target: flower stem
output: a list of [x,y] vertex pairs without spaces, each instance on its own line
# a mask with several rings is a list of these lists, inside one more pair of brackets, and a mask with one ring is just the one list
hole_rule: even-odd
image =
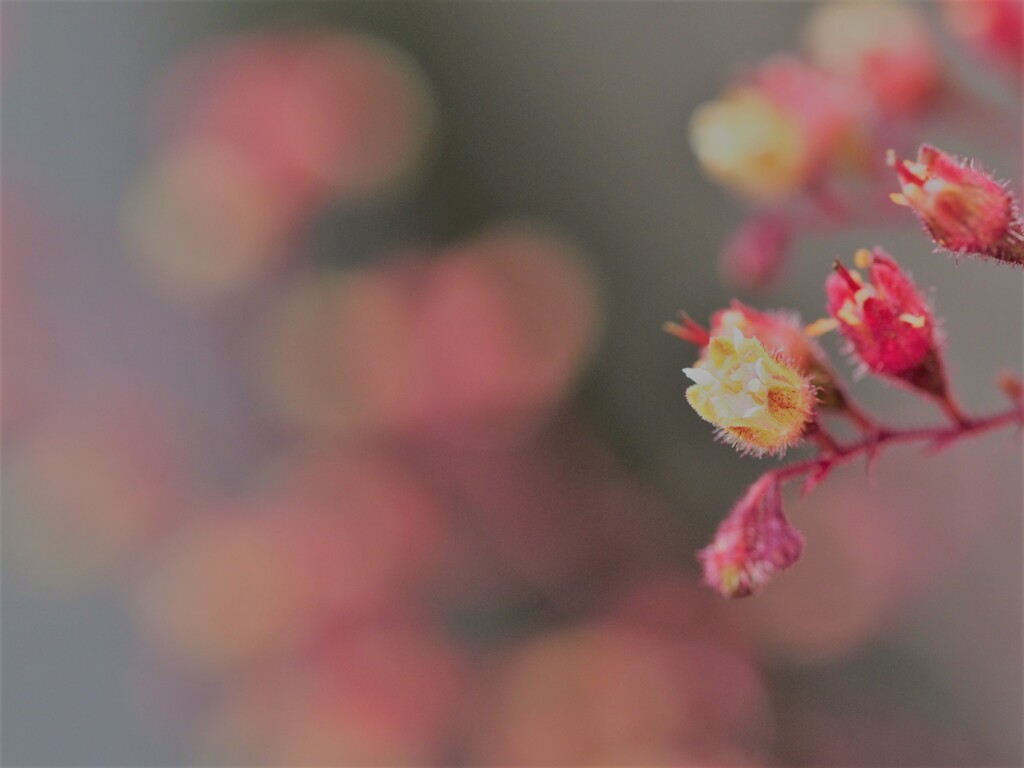
[[982,434],[1013,424],[1024,428],[1024,407],[1018,405],[1010,409],[984,417],[968,418],[961,413],[962,419],[952,426],[947,426],[911,429],[886,429],[852,443],[844,445],[833,443],[824,454],[807,460],[772,470],[771,474],[780,482],[796,479],[815,471],[828,470],[834,466],[848,462],[862,455],[866,456],[888,444],[907,443],[929,443],[937,447],[942,447],[965,437]]

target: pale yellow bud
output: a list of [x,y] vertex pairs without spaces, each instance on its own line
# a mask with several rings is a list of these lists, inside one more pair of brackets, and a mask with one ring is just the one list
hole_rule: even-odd
[[782,198],[796,193],[806,181],[809,168],[807,142],[800,125],[793,117],[753,89],[746,88],[736,90],[720,99],[701,105],[692,115],[690,129],[690,143],[703,169],[710,177],[742,194],[764,201]]

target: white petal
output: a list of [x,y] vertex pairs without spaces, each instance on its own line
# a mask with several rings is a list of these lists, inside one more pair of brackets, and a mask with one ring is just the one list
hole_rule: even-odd
[[762,381],[767,378],[766,373],[764,367],[763,358],[759,357],[755,363],[755,371],[757,375],[758,379]]
[[717,380],[711,373],[703,369],[693,368],[683,368],[683,373],[694,382],[699,385],[709,386],[714,384]]
[[751,418],[759,413],[764,410],[764,407],[760,405],[756,405],[749,408],[743,412],[743,418]]

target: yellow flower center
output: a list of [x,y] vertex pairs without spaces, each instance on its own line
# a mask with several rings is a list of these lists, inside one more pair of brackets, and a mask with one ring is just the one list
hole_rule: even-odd
[[732,335],[722,335],[711,338],[704,357],[692,368],[683,369],[685,374],[695,383],[686,390],[687,399],[701,417],[719,427],[724,438],[741,449],[759,454],[782,451],[800,437],[812,414],[815,400],[810,384],[798,371],[772,356],[756,338],[746,338],[739,329],[733,329]]

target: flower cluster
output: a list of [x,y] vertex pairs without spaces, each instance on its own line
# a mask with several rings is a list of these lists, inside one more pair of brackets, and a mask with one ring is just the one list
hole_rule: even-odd
[[[690,125],[690,143],[705,175],[737,194],[748,206],[747,220],[723,246],[720,261],[726,279],[742,288],[763,287],[779,277],[793,238],[803,232],[878,223],[880,207],[891,190],[879,159],[886,148],[900,145],[901,137],[924,131],[935,118],[951,113],[973,114],[972,125],[985,125],[985,140],[1000,130],[1016,140],[1019,133],[1016,114],[980,113],[982,107],[953,74],[925,15],[916,4],[836,1],[817,5],[806,20],[798,51],[773,54],[727,86],[720,96],[695,108]],[[1024,264],[1024,234],[1015,203],[1002,186],[984,173],[930,147],[924,147],[916,162],[893,161],[903,188],[896,199],[917,213],[936,243],[950,251]],[[1021,62],[1021,4],[1016,2],[946,0],[942,15],[953,33],[970,46],[987,52],[994,63]]]
[[[701,349],[697,362],[682,370],[693,383],[686,391],[687,400],[700,417],[715,425],[719,436],[745,454],[779,454],[807,437],[817,443],[817,457],[767,472],[754,483],[717,530],[712,544],[699,552],[707,584],[729,598],[751,595],[774,575],[795,563],[803,552],[803,537],[789,524],[782,511],[781,484],[787,479],[804,478],[806,492],[823,480],[836,465],[860,456],[872,459],[887,443],[921,441],[942,445],[968,435],[1010,424],[1024,425],[1024,409],[1019,378],[1003,376],[1000,386],[1014,404],[1007,412],[984,418],[967,416],[953,397],[944,360],[943,338],[929,300],[899,263],[881,248],[857,250],[852,269],[837,259],[824,287],[828,316],[805,327],[794,312],[756,310],[736,300],[713,314],[707,329],[682,312],[679,323],[666,323],[665,330]],[[1004,239],[1015,224],[1006,223],[1001,229],[991,226],[990,208],[1002,200],[1002,210],[1015,213],[1015,204],[1004,189],[979,172],[926,145],[915,163],[894,161],[906,190],[893,198],[896,203],[913,207],[937,242],[949,244],[953,235]],[[938,404],[952,425],[923,430],[906,430],[880,425],[852,399],[815,338],[834,329],[845,339],[849,355],[861,374],[870,374],[899,385]],[[832,437],[822,419],[827,415],[848,417],[861,432],[860,441],[842,445]]]

